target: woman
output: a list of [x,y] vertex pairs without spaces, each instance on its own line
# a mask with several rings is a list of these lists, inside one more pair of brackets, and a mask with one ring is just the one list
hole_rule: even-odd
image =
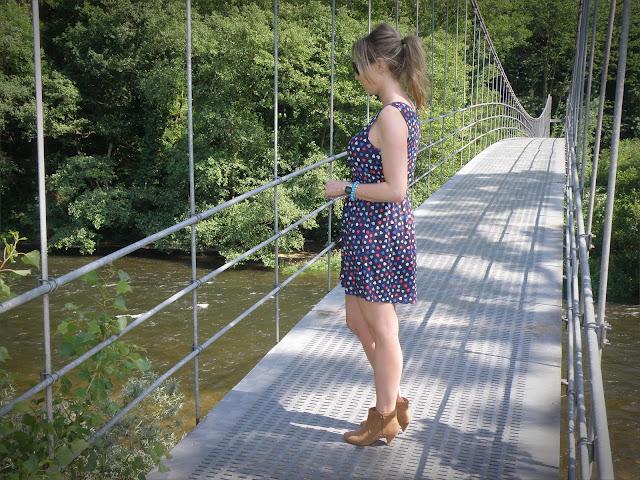
[[352,51],[352,60],[355,76],[368,94],[377,96],[383,105],[382,109],[361,131],[351,138],[347,148],[353,182],[329,181],[326,186],[326,198],[335,198],[346,194],[341,235],[341,283],[345,290],[346,321],[349,327],[358,337],[373,368],[376,391],[376,405],[369,409],[367,420],[361,423],[361,429],[344,433],[345,441],[358,445],[369,445],[383,437],[390,443],[400,430],[405,430],[410,420],[409,401],[400,394],[399,385],[402,372],[403,358],[398,336],[398,321],[395,309],[395,303],[416,304],[416,278],[415,223],[413,210],[407,194],[408,183],[412,181],[420,137],[418,115],[402,84],[406,84],[417,108],[424,108],[426,93],[425,56],[420,39],[413,35],[402,38],[389,24],[381,23],[370,34],[355,42]]

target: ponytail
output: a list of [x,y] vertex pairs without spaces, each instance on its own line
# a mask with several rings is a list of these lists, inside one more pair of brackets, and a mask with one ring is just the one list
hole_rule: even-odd
[[384,22],[375,27],[369,35],[361,38],[354,43],[352,51],[352,61],[359,72],[366,72],[368,66],[378,58],[384,59],[392,73],[399,79],[404,79],[409,94],[413,99],[418,109],[426,107],[427,98],[431,93],[431,82],[426,73],[426,67],[425,52],[419,37],[415,35],[409,35],[402,39],[396,30],[388,24]]
[[426,106],[428,94],[430,96],[431,83],[426,74],[426,65],[424,48],[420,39],[415,35],[409,35],[402,39],[404,54],[403,71],[409,93],[414,100],[417,108],[420,109]]

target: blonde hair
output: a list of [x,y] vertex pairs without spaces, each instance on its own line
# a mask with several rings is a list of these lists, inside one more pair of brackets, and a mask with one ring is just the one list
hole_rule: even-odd
[[370,33],[354,42],[352,49],[352,59],[359,72],[365,74],[369,67],[380,57],[385,61],[393,75],[400,80],[406,82],[409,94],[413,99],[418,109],[423,108],[426,104],[431,82],[426,74],[425,53],[420,38],[415,35],[411,35],[401,38],[400,34],[388,24],[384,22],[375,27]]

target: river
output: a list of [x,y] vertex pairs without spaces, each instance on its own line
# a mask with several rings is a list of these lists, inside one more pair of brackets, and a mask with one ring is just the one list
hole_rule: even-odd
[[[640,478],[640,462],[636,445],[640,434],[640,379],[637,360],[640,356],[640,306],[607,304],[606,317],[613,327],[608,333],[609,345],[605,347],[602,359],[610,434],[617,479],[628,480]],[[200,355],[200,392],[202,414],[206,413],[247,374],[275,343],[274,302],[269,300]],[[273,288],[274,275],[271,270],[252,267],[242,267],[224,272],[198,291],[199,341],[203,342]],[[153,370],[161,374],[190,351],[192,342],[191,295],[187,296],[149,319],[125,337],[128,342],[144,347]],[[134,315],[145,312],[190,283],[190,261],[188,257],[164,259],[130,256],[115,262],[114,266],[130,274],[133,291],[126,296],[128,313]],[[2,315],[2,334],[0,344],[7,347],[12,357],[6,364],[7,369],[16,373],[18,393],[37,382],[43,363],[42,300],[36,300]],[[325,272],[305,272],[284,289],[280,296],[281,338],[327,293],[327,276]],[[75,281],[58,289],[50,298],[52,333],[65,317],[63,307],[68,301],[88,310],[96,301],[95,293],[82,282]],[[185,367],[176,374],[186,398],[180,416],[184,434],[194,427],[192,367]],[[94,260],[98,257],[50,256],[50,276],[55,277]],[[198,260],[198,277],[218,267],[213,260],[203,257]],[[12,284],[16,293],[23,292],[34,286],[33,278],[21,278]],[[64,363],[54,355],[54,368],[58,368]],[[332,287],[337,284],[338,275],[336,271],[332,275]],[[563,426],[562,446],[567,445]],[[563,416],[566,407],[563,388]]]

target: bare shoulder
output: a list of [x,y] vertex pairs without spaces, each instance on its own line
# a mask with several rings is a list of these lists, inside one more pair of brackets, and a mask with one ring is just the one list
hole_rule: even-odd
[[403,116],[399,109],[393,106],[388,106],[382,109],[376,121],[379,125],[381,133],[385,136],[389,135],[393,137],[398,136],[405,137],[408,132],[408,128]]

